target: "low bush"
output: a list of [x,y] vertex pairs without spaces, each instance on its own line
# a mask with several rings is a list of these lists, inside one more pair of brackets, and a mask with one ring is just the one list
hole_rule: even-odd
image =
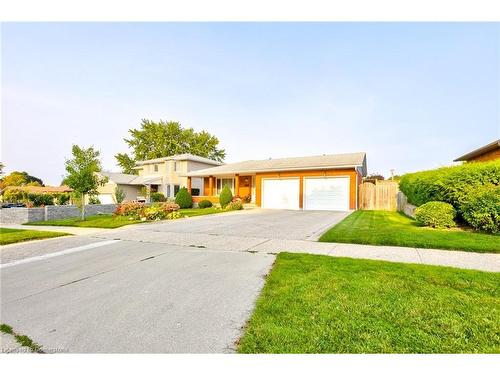
[[88,203],[88,204],[92,205],[97,204],[101,204],[101,203],[98,197],[94,195],[95,196],[89,196]]
[[167,214],[166,219],[170,220],[182,218],[182,214],[181,213],[177,211],[174,211]]
[[160,192],[154,192],[150,194],[151,202],[165,202],[166,200],[166,198],[164,194]]
[[27,193],[21,190],[15,189],[7,189],[3,194],[3,202],[15,203],[19,203],[23,201],[27,200]]
[[198,203],[198,207],[201,209],[208,208],[213,206],[212,202],[208,200],[202,200]]
[[184,187],[180,189],[179,190],[175,197],[175,203],[177,203],[182,209],[191,208],[193,203],[191,194],[188,192],[187,188]]
[[432,201],[434,202],[429,202],[422,205],[415,210],[415,217],[418,224],[423,226],[427,226],[435,228],[442,228],[453,227],[456,225],[454,219],[456,215],[456,212],[452,205],[448,203],[442,202]]
[[32,202],[34,207],[41,207],[54,204],[54,196],[51,194],[41,194],[29,193],[28,195],[28,199]]
[[476,229],[492,233],[496,233],[500,232],[500,186],[490,185],[485,185],[480,188],[470,189],[463,204],[460,207],[463,219],[471,226]]
[[233,197],[230,187],[228,185],[224,185],[219,197],[219,202],[222,208],[224,208],[232,201]]
[[116,202],[118,203],[122,203],[125,199],[126,195],[124,190],[119,186],[116,186],[114,191],[115,195]]
[[54,194],[54,202],[59,205],[64,205],[68,203],[70,199],[70,194],[68,193],[56,193],[58,194]]
[[440,168],[438,169],[406,174],[401,177],[399,188],[404,193],[407,198],[409,203],[419,206],[431,201],[440,201],[452,204],[456,209],[460,209],[460,205],[465,202],[467,193],[473,188],[479,188],[483,185],[500,185],[500,159],[488,162],[481,162],[467,163],[457,166]]
[[243,208],[243,204],[240,199],[240,201],[234,201],[227,204],[224,208],[225,211],[240,210],[244,209]]
[[143,210],[145,206],[144,205],[143,203],[131,201],[127,201],[117,205],[117,206],[114,213],[115,215],[126,216],[140,216],[140,214]]

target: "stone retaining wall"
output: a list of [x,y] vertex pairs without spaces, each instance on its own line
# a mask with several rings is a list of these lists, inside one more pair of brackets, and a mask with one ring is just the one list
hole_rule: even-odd
[[415,219],[415,215],[414,211],[418,207],[409,203],[408,204],[407,198],[403,193],[399,191],[397,194],[397,210]]
[[[80,211],[78,207],[74,205],[64,205],[60,206],[49,206],[34,208],[4,208],[0,209],[0,224],[22,224],[30,222],[53,220],[76,217],[80,217]],[[85,208],[86,216],[91,216],[99,214],[109,214],[114,212],[116,208],[116,204],[99,204],[95,205],[86,205]]]

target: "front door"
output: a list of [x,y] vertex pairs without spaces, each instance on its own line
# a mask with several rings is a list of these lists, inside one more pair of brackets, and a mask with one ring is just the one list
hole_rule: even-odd
[[248,196],[251,196],[251,192],[252,176],[239,176],[239,191],[236,193],[242,198],[244,198]]

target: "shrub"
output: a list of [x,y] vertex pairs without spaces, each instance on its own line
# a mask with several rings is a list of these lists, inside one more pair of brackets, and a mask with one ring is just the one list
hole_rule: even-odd
[[54,203],[54,196],[50,194],[43,194],[29,193],[28,195],[28,199],[32,202],[34,207],[40,207],[48,205],[53,205]]
[[226,211],[239,210],[243,209],[243,205],[241,201],[241,200],[239,201],[234,201],[227,204],[224,209]]
[[162,220],[168,218],[168,215],[179,210],[179,205],[172,203],[168,202],[164,203],[157,203],[153,204],[149,207],[143,208],[145,209],[139,212],[139,218],[149,220]]
[[154,192],[150,194],[151,202],[165,202],[166,200],[166,198],[164,194],[160,192]]
[[460,209],[460,205],[466,200],[466,196],[470,189],[491,184],[496,185],[500,185],[500,159],[488,162],[482,162],[466,163],[458,166],[448,167],[402,175],[399,188],[406,195],[408,202],[418,206],[431,201],[440,201],[452,204],[456,209]]
[[98,197],[94,195],[95,196],[89,196],[88,203],[89,204],[91,205],[96,204],[101,204],[101,203]]
[[490,185],[486,185],[478,189],[479,188],[470,189],[464,202],[461,206],[462,218],[472,227],[476,229],[492,233],[496,233],[500,232],[500,186]]
[[10,190],[6,190],[3,194],[3,200],[4,202],[17,203],[27,199],[27,195],[24,191],[16,189],[8,189]]
[[213,205],[211,201],[207,200],[202,200],[198,203],[198,207],[201,209],[212,207],[212,205]]
[[136,202],[130,201],[128,202],[124,202],[120,204],[118,204],[115,210],[115,215],[126,216],[140,216],[140,214],[144,208],[144,204],[139,202]]
[[232,200],[233,196],[230,188],[228,185],[224,185],[219,197],[219,202],[222,208],[225,208]]
[[124,191],[120,186],[116,186],[114,191],[115,193],[115,199],[117,203],[122,203],[124,200],[126,196],[125,192]]
[[187,188],[183,187],[178,192],[175,197],[175,203],[177,203],[180,207],[181,208],[185,209],[186,208],[191,208],[193,203],[191,194],[188,192]]
[[59,205],[64,205],[68,203],[70,199],[70,195],[67,193],[58,193],[60,194],[55,194],[54,197],[55,203],[57,203]]
[[426,203],[419,207],[415,211],[415,217],[418,224],[425,226],[429,226],[435,228],[441,228],[452,227],[456,225],[454,219],[456,215],[456,212],[452,205],[448,203],[434,201]]

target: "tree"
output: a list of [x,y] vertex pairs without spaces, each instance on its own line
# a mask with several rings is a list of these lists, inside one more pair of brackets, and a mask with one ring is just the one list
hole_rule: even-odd
[[73,159],[66,160],[65,167],[67,174],[64,180],[66,184],[76,192],[77,196],[81,198],[81,216],[83,221],[85,218],[85,195],[96,195],[98,187],[103,185],[107,180],[99,177],[98,173],[101,169],[101,165],[99,160],[100,152],[92,147],[86,148],[82,148],[77,145],[73,145],[72,148]]
[[125,173],[131,173],[132,167],[137,161],[171,156],[176,154],[189,153],[219,161],[223,161],[225,157],[225,150],[219,148],[219,142],[218,138],[205,131],[196,132],[191,128],[183,128],[178,122],[164,121],[155,122],[143,119],[141,123],[140,129],[129,129],[130,139],[123,139],[132,150],[132,157],[127,154],[120,153],[114,156],[124,172]]
[[14,171],[8,175],[2,178],[2,185],[5,186],[43,186],[43,181],[36,177],[32,176],[25,172]]
[[115,198],[117,203],[122,203],[124,200],[126,196],[124,191],[121,187],[117,185],[115,188]]
[[222,208],[224,208],[232,201],[233,197],[230,187],[226,184],[223,188],[219,196],[219,202]]

